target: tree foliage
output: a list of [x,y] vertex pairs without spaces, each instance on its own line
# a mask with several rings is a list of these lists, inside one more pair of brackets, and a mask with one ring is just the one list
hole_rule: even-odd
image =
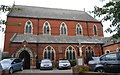
[[[0,5],[0,11],[5,13],[11,9],[10,6],[2,5]],[[1,18],[0,23],[1,24],[6,24],[5,20],[2,20]]]
[[[103,21],[108,21],[108,20],[112,22],[109,27],[104,31],[109,32],[111,33],[117,31],[117,34],[116,34],[112,36],[116,38],[120,37],[120,1],[117,2],[111,1],[107,3],[102,7],[99,7],[95,6],[94,9],[95,10],[91,12],[95,14],[94,15],[99,17],[103,17],[102,20]],[[116,28],[113,28],[114,27]]]

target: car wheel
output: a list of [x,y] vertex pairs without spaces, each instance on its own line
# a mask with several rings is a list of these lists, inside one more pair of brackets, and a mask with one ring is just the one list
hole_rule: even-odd
[[60,70],[62,70],[62,68],[57,68]]
[[9,74],[12,74],[13,72],[13,68],[10,68],[9,70]]
[[20,71],[23,71],[23,66],[21,66]]
[[95,71],[97,72],[104,73],[106,71],[102,68],[99,68]]

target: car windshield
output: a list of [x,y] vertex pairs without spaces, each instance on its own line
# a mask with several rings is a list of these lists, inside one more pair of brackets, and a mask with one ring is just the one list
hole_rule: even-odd
[[41,63],[51,63],[51,61],[49,60],[42,60]]
[[67,60],[59,60],[60,63],[69,63],[69,61]]
[[12,61],[9,59],[3,59],[5,60],[1,60],[0,63],[3,64],[10,64]]

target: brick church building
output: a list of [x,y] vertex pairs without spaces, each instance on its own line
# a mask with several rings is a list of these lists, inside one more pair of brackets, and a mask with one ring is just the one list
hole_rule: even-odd
[[90,58],[90,57],[95,56],[99,56],[103,54],[104,53],[102,45],[104,44],[104,42],[103,37],[104,39],[103,32],[103,27],[102,23],[95,19],[84,11],[69,10],[65,9],[48,8],[40,7],[28,6],[14,5],[9,13],[8,12],[7,19],[7,24],[6,26],[4,51],[9,53],[9,57],[17,57],[23,59],[24,59],[24,68],[33,68],[36,64],[36,60],[39,60],[47,58],[52,60],[53,64],[54,63],[59,59],[64,58],[71,60],[75,60],[79,57],[81,56],[85,59],[84,60],[86,64]]

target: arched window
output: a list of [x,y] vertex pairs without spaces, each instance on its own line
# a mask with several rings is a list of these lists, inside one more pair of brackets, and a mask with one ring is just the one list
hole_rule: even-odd
[[33,33],[33,25],[31,21],[29,20],[25,23],[24,32],[26,34],[28,33],[31,34]]
[[72,46],[68,46],[66,49],[65,56],[66,54],[66,59],[72,60],[76,59],[76,52],[74,47]]
[[76,26],[76,35],[82,35],[82,26],[78,23]]
[[87,65],[90,60],[91,60],[94,55],[94,51],[92,47],[88,46],[87,48],[86,46],[86,63]]
[[63,21],[60,26],[60,35],[67,35],[67,27],[65,23]]
[[51,30],[49,22],[46,21],[43,26],[43,34],[51,34]]
[[95,24],[93,27],[93,31],[95,36],[97,35],[97,26]]
[[44,50],[43,54],[43,58],[46,59],[55,60],[55,51],[53,47],[49,46],[47,46]]

